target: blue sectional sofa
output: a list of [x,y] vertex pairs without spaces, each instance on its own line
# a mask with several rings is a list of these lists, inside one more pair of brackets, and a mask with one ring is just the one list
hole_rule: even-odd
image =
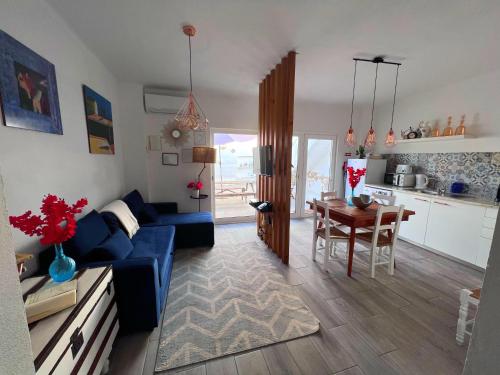
[[[113,264],[114,282],[121,328],[125,330],[149,330],[159,325],[162,310],[165,305],[169,287],[175,249],[185,247],[214,246],[214,224],[212,216],[209,212],[193,213],[177,213],[177,203],[159,203],[153,204],[145,203],[138,191],[134,191],[123,198],[140,224],[140,229],[131,239],[126,235],[118,220],[112,213],[92,211],[78,221],[75,236],[64,244],[65,253],[75,259],[78,268],[96,267]],[[48,258],[53,259],[53,249],[48,249]]]

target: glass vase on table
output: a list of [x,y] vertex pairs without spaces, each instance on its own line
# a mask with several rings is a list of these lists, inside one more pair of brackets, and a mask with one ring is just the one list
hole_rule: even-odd
[[52,278],[55,282],[62,282],[67,281],[73,278],[75,271],[76,266],[75,261],[71,258],[65,255],[63,249],[62,244],[54,244],[55,254],[55,258],[50,265],[49,269],[49,273]]
[[351,195],[348,196],[347,201],[348,206],[354,207],[354,203],[353,203],[352,199],[355,195],[355,191],[354,190],[356,189],[352,188],[352,190]]

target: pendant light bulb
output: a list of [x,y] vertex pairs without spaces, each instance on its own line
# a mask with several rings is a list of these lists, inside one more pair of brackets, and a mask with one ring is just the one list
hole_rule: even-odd
[[352,127],[350,127],[347,132],[345,138],[344,142],[346,146],[351,147],[355,147],[356,145],[356,137],[354,131]]
[[[375,105],[376,94],[377,84],[378,73],[379,61],[376,57],[373,62],[376,62],[375,76],[374,85],[373,97],[372,106],[370,126],[370,128],[365,139],[365,144],[364,142],[365,149],[369,150],[369,151],[374,149],[376,142],[376,136],[375,131],[373,128],[374,113]],[[383,58],[381,61],[383,62]]]
[[395,135],[393,129],[395,107],[397,88],[399,69],[399,65],[397,65],[395,83],[393,99],[393,103],[391,120],[390,129],[386,136],[385,142],[385,146],[388,147],[392,147],[396,145]]
[[386,137],[385,142],[385,146],[387,147],[391,147],[395,146],[395,135],[393,129],[391,128],[387,134]]
[[376,134],[374,129],[372,128],[370,128],[367,134],[364,145],[365,149],[370,151],[371,149],[372,151],[375,146],[376,142]]
[[354,148],[355,146],[356,148],[356,137],[353,128],[353,122],[354,106],[355,92],[356,82],[357,64],[357,60],[353,60],[355,61],[354,68],[353,86],[352,95],[351,110],[350,121],[350,125],[344,140],[345,146]]

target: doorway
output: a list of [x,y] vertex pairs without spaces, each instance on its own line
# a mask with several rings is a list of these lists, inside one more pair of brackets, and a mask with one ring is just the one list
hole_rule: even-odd
[[319,199],[322,191],[332,191],[334,184],[337,144],[336,136],[315,134],[294,134],[292,141],[292,160],[291,213],[291,217],[303,217],[311,214],[309,207],[305,202],[314,198]]
[[220,223],[241,222],[255,220],[255,209],[249,205],[249,200],[256,197],[257,191],[256,171],[254,169],[254,154],[258,144],[258,135],[256,131],[228,129],[211,129],[212,146],[217,149],[217,161],[214,167],[213,184],[212,182],[213,209],[215,220]]

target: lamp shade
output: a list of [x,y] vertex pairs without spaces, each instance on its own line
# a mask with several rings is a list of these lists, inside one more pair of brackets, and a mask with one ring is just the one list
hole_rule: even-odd
[[207,147],[193,147],[193,157],[192,161],[195,163],[215,163],[216,161],[216,150],[215,148]]

